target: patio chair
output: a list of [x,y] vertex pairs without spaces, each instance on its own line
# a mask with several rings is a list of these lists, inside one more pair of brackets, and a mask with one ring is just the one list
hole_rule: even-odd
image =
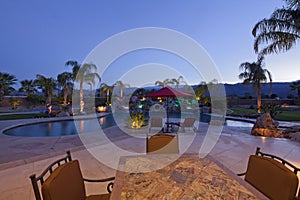
[[196,127],[194,126],[196,119],[194,118],[192,118],[188,117],[190,118],[185,118],[183,122],[181,123],[180,124],[180,130],[183,132],[187,131],[186,130],[186,129],[190,129],[194,132],[196,132]]
[[163,119],[161,118],[151,118],[150,121],[149,129],[149,133],[151,133],[151,130],[156,129],[156,132],[158,132],[162,130],[163,128]]
[[[80,168],[78,160],[72,160],[71,156],[70,151],[67,151],[67,156],[55,161],[46,168],[37,178],[35,174],[30,176],[31,181],[33,188],[36,200],[81,200],[85,199],[87,200],[98,199],[105,200],[110,198],[111,190],[113,186],[113,182],[111,182],[107,185],[107,189],[109,193],[105,194],[94,195],[86,196],[84,181],[91,182],[104,182],[111,181],[115,179],[114,177],[103,179],[94,180],[88,179],[83,178]],[[45,178],[46,174],[49,174],[46,179]],[[40,189],[38,185],[41,185],[41,189]],[[41,192],[43,197],[41,199]],[[40,184],[37,183],[40,182]]]
[[283,159],[274,155],[263,153],[261,152],[259,147],[257,147],[256,154],[249,157],[248,165],[246,172],[238,175],[241,176],[245,176],[245,181],[249,183],[262,193],[269,198],[273,200],[291,200],[295,199],[298,187],[298,182],[297,173],[300,169]]
[[156,154],[175,153],[179,153],[178,137],[176,133],[176,135],[156,134],[158,135],[154,135],[148,138],[148,135],[146,138],[146,152],[151,154],[152,153]]

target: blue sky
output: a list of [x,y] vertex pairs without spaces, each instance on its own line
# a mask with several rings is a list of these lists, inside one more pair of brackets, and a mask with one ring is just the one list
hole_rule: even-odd
[[[246,1],[236,0],[212,0],[208,1],[194,0],[184,2],[171,0],[167,1],[158,0],[144,1],[139,0],[123,1],[112,1],[90,0],[86,1],[64,0],[57,1],[35,0],[0,0],[0,25],[1,29],[0,46],[0,72],[7,72],[15,75],[19,81],[26,79],[34,79],[37,73],[56,78],[57,74],[72,70],[64,65],[67,60],[76,60],[81,63],[95,47],[108,38],[121,32],[135,28],[150,27],[160,27],[174,30],[184,34],[198,42],[205,50],[216,65],[224,83],[232,83],[241,82],[238,78],[240,63],[247,61],[251,62],[256,61],[256,55],[253,50],[253,44],[254,40],[251,31],[256,22],[271,15],[274,10],[285,5],[283,0],[251,0]],[[277,55],[266,56],[266,68],[272,73],[274,81],[279,82],[299,80],[300,70],[298,63],[300,63],[300,47],[298,46],[288,52]],[[136,66],[153,62],[170,65],[176,65],[176,59],[167,56],[172,62],[164,60],[164,56],[156,56],[156,60],[151,58],[158,53],[153,51],[150,57],[133,64]],[[115,82],[118,77],[113,77],[113,70],[110,74],[106,74],[102,81]],[[186,74],[189,83],[198,83],[202,80]],[[115,69],[115,73],[126,64],[116,60],[115,64],[120,63]],[[121,60],[128,64],[124,55]],[[183,73],[185,69],[179,69],[179,74]],[[140,57],[138,53],[132,59]],[[178,65],[183,64],[179,60]],[[122,71],[130,70],[126,68]]]

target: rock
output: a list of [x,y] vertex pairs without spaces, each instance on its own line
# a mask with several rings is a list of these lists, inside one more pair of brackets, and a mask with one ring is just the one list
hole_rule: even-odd
[[278,137],[280,138],[285,137],[282,130],[278,130],[277,128],[277,124],[274,121],[269,113],[266,113],[257,118],[257,119],[251,131],[251,135],[259,136],[272,137]]
[[300,142],[300,132],[292,132],[294,133],[289,133],[289,134],[291,138],[291,140],[297,141]]

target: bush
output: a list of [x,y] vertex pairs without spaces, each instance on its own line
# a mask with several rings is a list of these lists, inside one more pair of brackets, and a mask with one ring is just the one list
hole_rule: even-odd
[[281,112],[281,104],[275,103],[263,103],[261,106],[261,111],[264,113],[270,113],[271,117],[274,118],[277,114]]

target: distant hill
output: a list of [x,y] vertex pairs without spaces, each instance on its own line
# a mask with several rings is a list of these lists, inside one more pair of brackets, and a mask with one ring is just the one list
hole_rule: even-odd
[[[253,93],[252,86],[250,85],[246,86],[241,83],[236,83],[238,84],[225,84],[225,88],[227,96],[234,95],[234,94],[238,96],[245,96],[246,93],[248,93],[253,96],[255,96]],[[290,94],[297,96],[297,92],[295,91],[291,91],[290,87],[291,83],[292,82],[275,82],[273,83],[272,84],[272,93],[270,94],[275,94],[279,97],[285,99]],[[262,95],[267,95],[269,92],[270,84],[268,83],[264,84],[263,83],[262,89],[261,91]]]
[[[238,95],[236,96],[243,97],[247,93],[252,96],[256,96],[252,89],[252,85],[247,85],[249,86],[244,85],[241,83],[237,83],[235,84],[224,84],[226,93],[227,96],[234,95]],[[297,96],[297,92],[290,89],[291,82],[276,82],[272,83],[272,93],[270,94],[276,94],[279,98],[284,99],[290,94]],[[262,84],[262,88],[261,93],[263,95],[268,95],[269,93],[270,83],[265,83],[267,84]],[[153,90],[151,89],[157,90],[161,88],[160,86],[151,86],[143,88],[147,90]],[[129,94],[138,88],[127,88],[123,91],[127,94]],[[196,84],[191,87],[196,88]],[[118,90],[114,91],[118,93]]]

